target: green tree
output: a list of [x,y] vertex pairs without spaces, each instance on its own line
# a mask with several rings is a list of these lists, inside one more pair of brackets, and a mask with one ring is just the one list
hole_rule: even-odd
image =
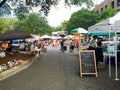
[[102,21],[110,17],[114,16],[117,12],[118,11],[114,9],[110,6],[108,6],[100,15],[100,19],[99,17],[100,20],[98,21]]
[[67,31],[67,26],[69,21],[67,20],[66,20],[62,22],[61,26],[63,31]]
[[72,29],[80,27],[86,29],[88,29],[88,27],[96,23],[97,21],[97,14],[93,11],[89,11],[91,10],[85,9],[84,8],[80,10],[72,14],[72,15],[69,21],[68,20],[68,24],[66,29],[69,33]]
[[22,14],[23,13],[29,13],[29,12],[28,8],[24,5],[23,4],[19,4],[17,8],[14,9],[15,15],[18,16]]
[[[32,9],[32,7],[39,7],[41,9],[39,11],[44,13],[44,15],[47,15],[49,13],[50,8],[52,5],[57,5],[59,3],[60,0],[25,0],[23,1],[23,0],[0,0],[0,7],[5,4],[4,3],[6,3],[6,2],[10,4],[11,7],[13,8],[14,7],[16,9],[16,8],[21,8],[17,6],[20,6],[20,4],[23,4],[21,5],[22,8],[22,5],[24,6],[27,6],[26,10],[28,8],[30,10]],[[81,6],[82,4],[86,4],[89,9],[91,6],[93,6],[93,3],[92,0],[64,0],[64,1],[66,5],[80,5]]]
[[62,31],[62,26],[59,26],[53,29],[54,32],[61,31]]
[[16,18],[12,18],[4,17],[2,18],[1,16],[0,21],[0,33],[3,33],[10,30],[14,30],[15,25],[16,21]]
[[39,14],[37,13],[26,14],[22,13],[24,14],[19,15],[18,20],[16,24],[16,28],[19,29],[20,29],[30,32],[30,33],[44,35],[46,33],[50,33],[50,29],[51,30],[46,19]]

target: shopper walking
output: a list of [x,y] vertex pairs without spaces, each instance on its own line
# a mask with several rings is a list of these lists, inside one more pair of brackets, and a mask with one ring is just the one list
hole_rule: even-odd
[[70,40],[70,52],[73,52],[74,50],[75,44],[73,40]]

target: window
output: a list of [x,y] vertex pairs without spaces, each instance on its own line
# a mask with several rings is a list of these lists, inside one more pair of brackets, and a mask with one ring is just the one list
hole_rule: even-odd
[[107,5],[105,5],[105,8],[107,8]]
[[101,8],[101,13],[103,10],[103,8]]
[[120,0],[117,0],[117,6],[120,6]]
[[112,1],[111,4],[112,8],[114,8],[114,1]]
[[100,11],[97,11],[97,15],[99,12]]

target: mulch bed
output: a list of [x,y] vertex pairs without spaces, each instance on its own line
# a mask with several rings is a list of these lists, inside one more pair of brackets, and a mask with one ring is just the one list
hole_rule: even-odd
[[15,59],[18,60],[23,60],[24,61],[29,60],[33,60],[31,59],[35,56],[33,54],[29,54],[21,53],[17,53],[13,55],[7,54],[5,57],[1,58],[0,59],[0,65],[3,64],[7,64],[7,62]]

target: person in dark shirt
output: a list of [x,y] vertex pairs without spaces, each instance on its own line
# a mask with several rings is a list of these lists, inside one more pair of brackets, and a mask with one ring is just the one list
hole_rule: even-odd
[[64,40],[63,38],[60,44],[61,46],[60,50],[62,51],[63,50],[63,46]]
[[14,54],[14,48],[12,44],[12,42],[11,40],[8,44],[8,48],[6,50],[7,53],[11,53],[9,54],[12,55]]
[[74,50],[75,44],[73,40],[71,40],[70,43],[70,52],[73,52]]

